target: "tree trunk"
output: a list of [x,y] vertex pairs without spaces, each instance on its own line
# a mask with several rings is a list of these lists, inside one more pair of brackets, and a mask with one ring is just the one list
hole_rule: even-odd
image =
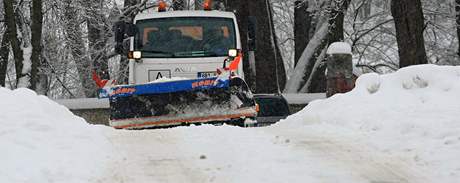
[[330,44],[344,40],[344,18],[350,2],[350,0],[332,0],[331,5],[331,14],[329,22],[330,26],[330,34],[328,38]]
[[[119,84],[128,84],[129,80],[129,61],[127,57],[127,55],[122,54],[121,53],[120,58],[119,76],[117,79]],[[124,0],[124,7],[125,9],[131,6],[133,6],[137,4],[137,1],[135,0]],[[131,17],[126,19],[127,20],[134,20],[134,15],[127,15]]]
[[[285,93],[299,93],[303,87],[306,91],[312,85],[316,83],[323,83],[322,81],[318,82],[316,76],[312,80],[311,84],[307,84],[307,80],[310,76],[311,73],[317,73],[317,69],[316,70],[314,66],[317,65],[316,69],[318,68],[323,60],[317,59],[320,56],[327,44],[327,38],[329,27],[328,21],[322,20],[318,22],[319,27],[316,31],[309,43],[303,52],[300,58],[298,63],[293,72],[290,79],[286,85]],[[317,75],[318,77],[325,74],[324,73]]]
[[294,72],[286,86],[285,93],[311,93],[326,92],[327,82],[326,76],[325,74],[326,68],[324,52],[328,44],[334,42],[344,40],[343,29],[344,16],[349,5],[350,0],[332,0],[324,4],[320,11],[331,12],[323,15],[319,11],[320,16],[315,17],[315,22],[317,22],[317,27],[314,34],[309,43],[303,51],[294,70]]
[[244,62],[243,63],[243,72],[244,70],[245,79],[252,91],[255,92],[255,79],[256,78],[251,75],[251,70],[249,62],[248,63],[249,59],[248,38],[248,24],[249,20],[248,17],[250,16],[249,11],[247,7],[247,2],[243,0],[230,0],[228,3],[226,8],[227,10],[235,12],[236,15],[239,28],[241,42],[242,44],[243,58]]
[[4,14],[5,22],[7,27],[7,31],[8,39],[12,48],[15,62],[16,78],[17,84],[19,81],[19,79],[25,76],[22,72],[23,68],[23,60],[24,62],[23,52],[20,41],[18,38],[18,30],[16,16],[14,10],[14,0],[3,0],[4,6]]
[[[336,42],[344,40],[344,17],[350,3],[350,0],[331,0],[331,12],[329,20],[329,32],[327,44],[324,45],[320,48],[327,49],[327,45]],[[321,92],[325,92],[327,87],[327,79],[326,74],[327,64],[320,64],[316,72],[314,72],[313,81],[304,92],[317,93]],[[326,62],[325,58],[321,58],[321,60],[316,60],[322,63]],[[316,55],[320,55],[322,53],[317,51]],[[320,57],[315,57],[318,58]]]
[[88,40],[89,44],[90,56],[94,69],[98,75],[103,79],[110,79],[108,67],[108,59],[106,51],[107,39],[106,33],[108,32],[107,28],[104,26],[106,21],[105,17],[102,13],[102,8],[103,2],[93,1],[85,1],[84,3],[86,16],[86,20],[88,32]]
[[[313,18],[308,10],[308,1],[296,1],[295,10],[295,26],[294,32],[295,36],[295,66],[296,66],[303,53],[305,49],[309,43],[312,36],[310,34],[315,31],[315,27],[313,25]],[[306,86],[301,89],[301,91],[310,92],[324,92],[326,85],[326,78],[324,75],[325,67],[323,63],[317,61],[327,44],[327,42],[323,42],[316,50],[313,57],[309,61],[305,71],[304,81],[306,81]]]
[[[33,0],[32,2],[31,15],[32,22],[31,29],[32,36],[31,40],[32,50],[31,60],[32,64],[31,72],[31,76],[30,80],[31,84],[30,89],[35,90],[42,87],[38,87],[40,81],[39,70],[41,66],[41,59],[42,47],[41,43],[42,37],[42,23],[43,19],[42,6],[42,0]],[[44,94],[44,92],[40,90],[39,94]]]
[[7,69],[9,57],[9,51],[10,53],[9,46],[9,42],[8,37],[6,32],[5,32],[2,37],[2,39],[0,45],[0,87],[5,87],[5,81],[7,73]]
[[304,50],[307,46],[309,42],[311,37],[310,34],[312,26],[312,18],[310,13],[308,10],[308,2],[306,1],[300,1],[300,0],[295,2],[294,17],[294,29],[295,51],[295,66],[300,58]]
[[460,55],[460,0],[455,0],[455,4],[456,18],[456,27],[457,31],[458,45],[458,51],[457,53],[459,57]]
[[256,0],[254,1],[246,1],[247,6],[242,8],[247,8],[250,16],[255,16],[257,19],[257,38],[256,42],[257,48],[255,52],[256,66],[257,73],[256,80],[256,93],[277,93],[278,89],[277,85],[279,84],[281,90],[283,90],[286,82],[286,75],[284,65],[284,63],[277,44],[276,36],[272,18],[271,7],[267,0]]
[[399,50],[398,49],[400,60],[400,68],[420,64],[428,64],[425,48],[423,31],[424,27],[424,21],[421,0],[392,0],[391,7],[391,11],[394,18],[396,30],[396,34],[398,46]]
[[[272,19],[271,6],[267,7],[267,0],[255,0],[251,1],[241,0],[228,0],[226,9],[229,11],[235,11],[237,17],[239,26],[244,55],[244,60],[243,65],[247,83],[251,84],[254,79],[256,80],[256,93],[274,93],[278,92],[277,83],[280,85],[280,90],[283,90],[286,80],[286,75],[283,60],[278,47]],[[256,78],[249,77],[250,70],[248,54],[248,44],[247,40],[248,26],[248,16],[254,16],[257,20],[257,38],[256,42],[257,48],[255,52],[256,66],[257,74]],[[253,89],[255,86],[249,86]],[[277,72],[278,74],[278,82],[277,79]]]
[[[307,65],[307,69],[305,72],[304,80],[305,84],[300,90],[299,92],[304,93],[322,93],[326,91],[327,83],[327,79],[325,73],[326,68],[325,56],[325,52],[327,48],[328,42],[328,38],[329,34],[326,33],[324,37],[320,40],[317,47],[313,50],[314,52]],[[326,22],[323,24],[327,24],[328,30],[330,34],[330,25]],[[317,30],[320,31],[322,30]]]
[[91,63],[86,53],[85,49],[85,45],[83,41],[83,34],[80,27],[80,21],[78,18],[78,12],[73,1],[71,0],[64,0],[64,20],[67,22],[64,22],[64,27],[66,34],[67,44],[70,49],[78,71],[80,80],[82,85],[82,94],[86,97],[95,97],[96,86],[91,78]]
[[[226,10],[235,12],[237,17],[244,56],[244,60],[243,64],[246,82],[250,85],[255,78],[257,80],[256,93],[274,93],[278,92],[276,74],[277,72],[281,91],[283,89],[286,81],[286,75],[283,61],[278,47],[274,28],[272,20],[271,7],[267,7],[267,0],[261,0],[250,1],[242,0],[213,0],[214,5],[224,4]],[[251,72],[247,60],[249,60],[248,55],[247,32],[248,33],[248,16],[255,16],[257,19],[257,26],[258,28],[256,46],[257,44],[257,49],[255,52],[257,76],[256,78],[249,77]],[[200,6],[202,1],[194,1],[197,9],[197,2],[198,2]],[[254,85],[249,87],[253,89]]]

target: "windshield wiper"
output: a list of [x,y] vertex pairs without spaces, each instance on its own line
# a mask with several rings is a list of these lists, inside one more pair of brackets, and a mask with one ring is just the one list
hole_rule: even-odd
[[175,55],[174,53],[165,51],[153,50],[141,50],[141,52],[150,53],[157,54],[161,54],[170,55],[172,57],[176,56]]
[[211,51],[191,51],[187,52],[180,52],[176,53],[176,55],[185,56],[218,56],[215,52]]

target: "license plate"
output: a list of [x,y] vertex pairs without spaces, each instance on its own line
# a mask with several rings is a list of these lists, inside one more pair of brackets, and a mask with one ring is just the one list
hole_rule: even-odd
[[215,72],[198,72],[198,76],[196,77],[201,78],[207,78],[217,76],[217,73]]

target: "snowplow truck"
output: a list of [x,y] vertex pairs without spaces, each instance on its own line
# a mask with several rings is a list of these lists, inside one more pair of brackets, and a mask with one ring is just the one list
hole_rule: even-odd
[[[237,125],[244,125],[246,121],[251,121],[256,117],[258,108],[254,101],[252,93],[244,80],[240,37],[236,17],[232,12],[212,11],[165,11],[160,9],[156,11],[145,11],[138,14],[134,20],[134,24],[119,22],[114,26],[117,52],[128,54],[129,64],[129,85],[114,85],[112,81],[101,80],[95,75],[95,79],[100,87],[99,95],[103,98],[109,98],[110,104],[110,125],[118,129],[137,129],[186,125],[198,123],[233,123]],[[129,49],[123,48],[123,41],[129,40]]]

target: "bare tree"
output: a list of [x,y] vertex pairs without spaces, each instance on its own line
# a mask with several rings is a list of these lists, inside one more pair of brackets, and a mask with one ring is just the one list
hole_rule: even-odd
[[15,62],[16,78],[16,82],[18,83],[20,79],[24,77],[26,75],[22,73],[23,68],[23,64],[24,58],[23,51],[21,47],[21,43],[18,37],[17,17],[15,12],[14,5],[14,0],[5,0],[3,1],[4,9],[4,13],[5,21],[7,29],[7,33],[8,39],[12,48]]
[[457,53],[460,57],[460,0],[455,0],[455,4],[456,20],[456,27],[457,31],[458,45],[458,49]]
[[5,32],[2,37],[0,45],[0,85],[1,87],[5,87],[5,81],[7,73],[7,69],[9,57],[9,52],[10,54],[9,47],[9,42],[8,37],[5,30]]
[[32,0],[31,17],[32,21],[31,30],[31,43],[32,49],[31,60],[32,64],[30,80],[31,84],[29,89],[35,90],[39,89],[42,90],[38,93],[45,94],[45,92],[43,86],[40,85],[40,78],[43,78],[43,74],[39,76],[39,70],[41,66],[42,54],[42,23],[43,19],[42,4],[42,0]]
[[[284,62],[279,48],[272,17],[273,17],[271,4],[266,0],[246,1],[240,0],[228,1],[227,10],[235,10],[240,28],[240,33],[243,44],[244,53],[248,53],[247,43],[248,25],[249,17],[252,16],[257,19],[257,38],[256,42],[257,48],[255,52],[256,66],[257,74],[255,79],[256,81],[256,93],[274,93],[278,92],[278,83],[282,91],[286,81],[286,74],[284,66]],[[246,61],[245,66],[245,73],[250,73],[249,65]],[[246,77],[249,84],[254,78]],[[245,60],[249,60],[246,56]]]
[[392,0],[391,7],[391,11],[394,18],[395,23],[396,27],[396,34],[399,50],[400,63],[400,67],[406,67],[411,65],[424,64],[428,63],[425,48],[425,44],[423,32],[424,30],[424,21],[422,9],[422,5],[420,0]]
[[328,44],[337,41],[342,41],[344,38],[344,28],[343,26],[345,11],[346,13],[350,0],[323,0],[317,8],[318,11],[316,17],[317,26],[315,33],[307,46],[304,50],[298,62],[290,79],[287,83],[286,88],[284,92],[289,93],[296,93],[300,92],[304,93],[317,92],[322,92],[326,91],[326,81],[325,72],[326,68],[324,63],[326,50]]
[[294,12],[294,16],[295,20],[294,25],[294,29],[295,51],[294,66],[298,64],[297,63],[299,59],[309,42],[311,37],[310,32],[312,32],[311,29],[314,29],[313,24],[311,12],[308,9],[308,3],[307,1],[303,1],[297,0],[299,1],[295,1]]
[[325,53],[327,49],[327,45],[340,41],[344,41],[344,18],[349,6],[350,0],[332,0],[330,8],[330,16],[328,22],[329,29],[327,37],[327,41],[323,41],[320,47],[321,49],[316,52],[311,63],[315,63],[308,77],[304,86],[302,87],[301,92],[306,93],[314,93],[325,92],[327,85],[326,70],[325,57]]
[[88,37],[90,56],[94,69],[99,76],[104,79],[110,79],[109,71],[108,67],[107,46],[108,36],[107,36],[109,29],[105,26],[108,21],[105,17],[103,13],[103,7],[104,1],[82,1],[85,8],[85,14],[86,22],[88,33]]
[[80,26],[80,20],[77,8],[76,8],[73,0],[63,0],[64,27],[67,45],[70,49],[73,59],[77,68],[78,73],[78,77],[80,81],[82,90],[82,95],[88,97],[95,96],[96,87],[94,83],[91,78],[91,63],[87,55],[83,38],[83,33]]

